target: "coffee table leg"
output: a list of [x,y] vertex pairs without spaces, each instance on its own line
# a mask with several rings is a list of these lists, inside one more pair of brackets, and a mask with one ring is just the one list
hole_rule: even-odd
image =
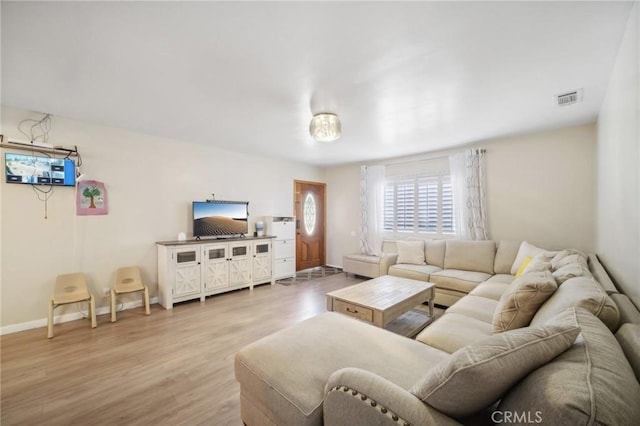
[[434,308],[435,292],[435,288],[432,288],[431,291],[431,295],[429,299],[428,306],[429,304],[429,313],[431,318],[433,318],[434,314]]

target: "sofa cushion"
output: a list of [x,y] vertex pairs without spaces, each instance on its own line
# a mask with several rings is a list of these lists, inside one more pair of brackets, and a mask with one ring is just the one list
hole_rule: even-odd
[[409,390],[424,402],[442,412],[456,418],[464,417],[488,407],[500,399],[507,390],[534,369],[545,364],[569,348],[574,342],[580,331],[578,326],[570,324],[545,326],[540,328],[529,327],[510,331],[492,336],[465,347],[456,352],[447,360],[430,369],[422,379]]
[[235,357],[235,375],[241,385],[241,397],[245,398],[250,395],[253,405],[264,409],[273,423],[279,425],[297,425],[322,424],[322,406],[325,384],[333,372],[345,367],[361,368],[384,377],[403,388],[408,389],[433,366],[448,357],[446,353],[399,335],[334,312],[327,312],[279,331],[252,343],[240,350]]
[[[577,308],[569,308],[547,322],[547,325],[578,325],[581,329],[581,333],[571,347],[552,361],[532,372],[507,393],[498,406],[498,410],[504,412],[508,411],[520,413],[535,410],[541,414],[543,423],[568,425],[587,424],[627,425],[636,424],[640,416],[640,385],[613,334],[595,317],[583,309]],[[564,283],[558,290],[563,289]]]
[[494,265],[494,272],[497,274],[511,274],[511,268],[517,255],[521,242],[501,240],[497,246]]
[[495,274],[484,282],[510,284],[514,281],[515,277],[514,275],[508,274]]
[[581,252],[573,249],[566,249],[557,253],[550,261],[552,268],[554,271],[565,265],[576,262],[581,263],[586,267],[588,267],[587,261],[587,257]]
[[396,243],[398,250],[398,254],[397,263],[408,264],[419,264],[417,265],[425,264],[424,249],[424,241],[408,241],[398,240]]
[[454,313],[446,313],[417,335],[416,340],[432,347],[439,349],[448,353],[452,353],[467,345],[478,341],[493,334],[492,331],[491,323],[479,320],[465,315]]
[[483,272],[489,274],[494,274],[494,266],[496,247],[494,241],[474,241],[452,240],[446,240],[446,249],[444,263],[444,269],[453,269],[478,272]]
[[432,273],[441,271],[441,268],[433,265],[429,265],[399,264],[395,264],[390,267],[388,273],[389,275],[401,277],[423,281],[429,281]]
[[455,313],[467,316],[484,322],[491,323],[498,302],[494,299],[471,295],[467,295],[446,310],[446,313]]
[[580,262],[574,262],[562,265],[553,272],[553,276],[558,284],[559,285],[571,278],[583,276],[590,277],[592,275],[588,268]]
[[520,266],[527,256],[533,258],[538,255],[544,255],[550,259],[555,256],[556,252],[549,252],[541,248],[539,248],[525,241],[523,241],[520,246],[518,253],[511,267],[510,271],[512,275],[515,275]]
[[619,313],[616,305],[592,277],[576,277],[568,280],[558,287],[554,293],[538,310],[532,319],[530,324],[533,326],[542,325],[558,314],[570,307],[580,307],[585,309],[595,315],[613,331],[616,330],[619,319]]
[[446,246],[446,241],[441,239],[440,240],[434,239],[425,240],[425,259],[427,264],[437,266],[444,269],[444,262]]
[[601,263],[598,258],[596,254],[590,254],[588,257],[588,262],[589,269],[598,282],[606,292],[610,295],[618,292],[618,291],[613,282],[607,273],[604,267]]
[[468,293],[475,288],[478,284],[487,280],[491,275],[486,273],[451,269],[447,269],[430,274],[430,281],[437,285],[435,287],[459,291],[464,293]]
[[640,382],[640,324],[626,323],[620,327],[615,336],[632,368],[638,381]]
[[509,330],[524,327],[528,325],[540,306],[550,297],[557,288],[557,285],[550,271],[543,272],[534,272],[528,273],[516,279],[507,289],[501,297],[496,307],[493,317],[492,324],[494,333],[500,333]]
[[396,254],[398,253],[396,241],[394,240],[384,240],[382,244],[382,253],[387,254]]
[[480,284],[469,293],[469,295],[477,296],[491,299],[497,301],[499,301],[502,295],[510,285],[509,283],[488,280]]
[[468,293],[459,291],[436,287],[436,293],[434,303],[437,305],[445,307],[453,306],[456,303],[462,298],[466,296]]
[[628,297],[628,296],[622,293],[613,293],[609,295],[615,303],[618,309],[620,315],[620,319],[619,324],[629,323],[640,324],[640,313],[638,310]]

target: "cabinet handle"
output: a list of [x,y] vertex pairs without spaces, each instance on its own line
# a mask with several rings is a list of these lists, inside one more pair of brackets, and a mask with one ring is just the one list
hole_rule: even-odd
[[358,312],[357,308],[356,310],[352,310],[349,306],[348,308],[347,306],[346,311],[351,313],[355,313],[357,314]]

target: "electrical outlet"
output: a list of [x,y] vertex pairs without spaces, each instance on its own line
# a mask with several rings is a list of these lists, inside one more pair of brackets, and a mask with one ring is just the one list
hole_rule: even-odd
[[109,296],[110,294],[111,289],[109,288],[103,288],[103,295],[105,296]]

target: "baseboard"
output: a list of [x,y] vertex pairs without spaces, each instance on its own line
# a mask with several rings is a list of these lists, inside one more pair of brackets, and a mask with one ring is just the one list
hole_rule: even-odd
[[[0,327],[0,335],[3,335],[47,326],[47,318]],[[86,310],[85,313],[80,312],[64,314],[65,315],[54,316],[54,324],[57,324],[86,318]],[[119,311],[142,307],[142,301],[140,300],[118,304],[122,307]],[[96,316],[110,314],[110,306],[103,306],[96,309]],[[158,297],[152,297],[149,301],[150,305],[158,303]]]

